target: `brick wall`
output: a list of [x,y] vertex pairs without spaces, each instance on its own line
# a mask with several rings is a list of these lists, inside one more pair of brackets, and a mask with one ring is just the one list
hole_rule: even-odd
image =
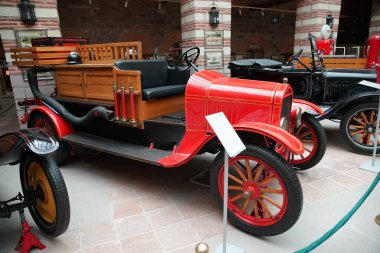
[[[264,17],[260,11],[254,11],[247,9],[243,9],[233,8],[232,15],[232,35],[231,50],[233,55],[243,56],[243,58],[257,58],[261,57],[270,58],[273,56],[280,59],[285,55],[293,52],[295,25],[295,13],[283,13],[267,11],[264,11]],[[275,16],[279,18],[279,23],[271,23],[271,18]],[[262,49],[257,51],[257,45]]]
[[308,34],[311,33],[318,38],[320,37],[320,30],[322,26],[326,23],[326,18],[329,13],[334,19],[334,25],[332,29],[333,34],[333,38],[336,39],[342,0],[297,0],[297,11],[295,28],[294,43],[294,51],[299,51],[297,50],[303,49],[305,53],[310,53],[310,47],[308,39]]
[[62,32],[62,36],[81,36],[90,38],[90,44],[101,43],[105,43],[140,40],[143,42],[143,54],[153,54],[155,47],[161,56],[167,54],[172,43],[181,40],[181,30],[180,3],[162,3],[159,11],[158,3],[150,0],[129,0],[127,7],[125,9],[125,0],[92,1],[92,6],[89,1],[67,0],[58,0],[58,8]]
[[380,0],[373,0],[372,3],[373,3],[372,10],[371,20],[369,32],[369,36],[380,33]]
[[[56,0],[38,0],[30,1],[36,6],[35,10],[36,16],[38,21],[33,24],[26,24],[21,21],[19,11],[17,5],[19,1],[15,0],[2,0],[0,3],[0,32],[4,48],[7,61],[9,65],[10,77],[14,95],[16,101],[20,100],[24,98],[29,98],[33,97],[30,91],[27,81],[23,80],[21,69],[11,65],[10,48],[17,47],[15,32],[15,29],[47,29],[48,36],[60,36],[59,19],[56,4]],[[51,94],[54,90],[54,80],[44,80],[39,82],[41,91],[47,94]],[[17,108],[18,114],[20,117],[24,112],[19,108]]]
[[[188,48],[194,46],[198,46],[201,50],[199,58],[197,62],[201,70],[205,68],[206,62],[205,57],[208,52],[210,56],[214,52],[222,52],[223,58],[223,66],[215,69],[226,74],[230,71],[227,67],[230,61],[231,49],[231,0],[221,0],[217,1],[201,0],[181,0],[181,15],[182,35],[183,47]],[[223,45],[210,47],[205,45],[205,30],[209,31],[212,30],[219,30],[223,31]],[[219,12],[219,17],[220,23],[216,26],[211,26],[209,23],[209,12],[213,4],[215,4]]]

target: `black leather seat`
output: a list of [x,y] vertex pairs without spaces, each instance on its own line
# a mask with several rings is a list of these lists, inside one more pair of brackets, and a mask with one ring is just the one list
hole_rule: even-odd
[[166,61],[162,60],[136,60],[124,61],[120,60],[115,63],[116,67],[121,70],[137,70],[141,72],[142,98],[145,101],[171,96],[180,95],[184,94],[185,92],[187,82],[190,76],[190,70],[180,72],[173,69],[169,69]]

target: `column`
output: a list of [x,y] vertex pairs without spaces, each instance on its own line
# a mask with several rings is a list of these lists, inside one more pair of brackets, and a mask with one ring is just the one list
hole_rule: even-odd
[[372,6],[372,12],[370,25],[369,32],[369,36],[375,35],[380,33],[380,1],[372,1],[373,5]]
[[334,24],[332,29],[333,39],[336,40],[339,23],[339,19],[341,7],[342,0],[298,0],[297,3],[297,9],[295,29],[294,52],[299,51],[297,50],[304,49],[303,53],[306,54],[310,53],[310,44],[308,40],[308,34],[310,33],[320,39],[320,30],[325,23],[326,25],[326,19],[327,15],[331,15],[334,19]]
[[[231,0],[221,0],[217,1],[201,0],[181,0],[181,19],[182,43],[183,51],[191,47],[196,46],[200,48],[200,56],[197,63],[200,69],[213,69],[225,73],[229,73],[229,69],[227,67],[230,60],[231,50]],[[206,45],[205,40],[205,33],[209,34],[214,31],[218,32],[221,31],[223,35],[222,43],[217,45]],[[209,12],[212,6],[216,6],[219,13],[219,17],[220,23],[216,26],[211,26],[209,22]],[[216,59],[216,61],[210,62],[211,57],[218,57],[222,55],[222,59]],[[206,61],[206,55],[209,60],[207,65]],[[221,64],[216,64],[219,60]]]

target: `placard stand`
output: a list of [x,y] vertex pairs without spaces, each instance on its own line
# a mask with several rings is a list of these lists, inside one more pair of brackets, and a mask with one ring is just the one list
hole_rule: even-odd
[[[379,123],[380,119],[379,115],[380,109],[380,92],[379,95],[378,110],[377,114],[378,116],[376,121],[375,140],[373,152],[371,160],[359,166],[359,168],[365,170],[377,173],[380,172],[380,163],[376,161],[376,155],[378,139],[379,127]],[[362,81],[358,83],[360,84],[374,88],[379,89],[379,84],[367,81]]]
[[246,148],[239,137],[226,117],[223,112],[218,113],[206,116],[208,122],[221,142],[225,149],[224,154],[224,171],[223,204],[223,241],[213,253],[244,253],[245,250],[231,244],[227,243],[227,214],[228,192],[228,184],[229,156],[234,157],[244,150],[247,149]]

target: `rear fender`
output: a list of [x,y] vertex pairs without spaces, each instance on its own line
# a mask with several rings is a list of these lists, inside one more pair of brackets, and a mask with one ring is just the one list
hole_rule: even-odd
[[[42,113],[48,117],[52,122],[55,128],[55,129],[59,139],[66,135],[72,134],[74,131],[72,125],[51,109],[49,107],[45,106],[37,106],[31,110],[29,117],[29,120],[34,115],[37,113]],[[30,129],[30,122],[28,122],[28,126]]]
[[[174,149],[172,155],[163,158],[158,161],[162,166],[167,167],[177,167],[185,163],[195,156],[199,151],[203,150],[202,148],[214,141],[216,134],[208,134],[201,132],[187,132],[183,138],[178,148],[179,149]],[[301,141],[294,136],[288,132],[284,130],[279,127],[263,123],[243,123],[239,124],[233,125],[234,128],[238,133],[243,132],[252,133],[267,137],[282,145],[285,148],[296,154],[302,154],[304,151],[304,147]]]
[[300,99],[293,99],[292,102],[292,110],[294,110],[297,108],[301,108],[302,112],[302,113],[307,112],[311,113],[312,114],[323,115],[324,113],[324,111],[319,107],[311,102]]

